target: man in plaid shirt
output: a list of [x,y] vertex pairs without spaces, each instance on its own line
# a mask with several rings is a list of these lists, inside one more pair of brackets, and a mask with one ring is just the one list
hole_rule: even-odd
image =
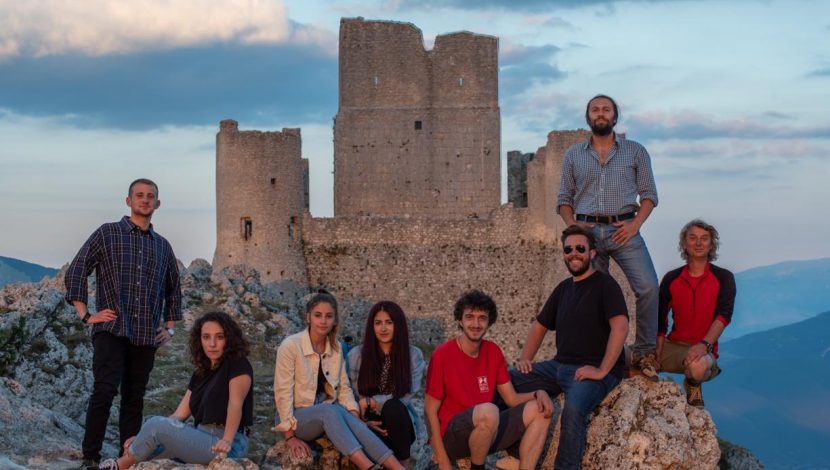
[[619,137],[613,130],[619,118],[619,110],[615,101],[606,95],[596,95],[587,104],[585,118],[593,133],[588,140],[570,147],[566,152],[562,167],[560,190],[557,201],[559,214],[567,225],[580,225],[592,231],[596,241],[595,269],[608,273],[609,257],[614,259],[623,271],[636,297],[636,330],[632,366],[649,379],[656,381],[658,365],[655,352],[656,344],[658,300],[659,293],[657,275],[644,240],[638,231],[658,203],[657,193],[648,152],[639,143]]
[[[66,300],[74,306],[82,322],[91,326],[94,386],[89,401],[82,447],[85,466],[97,467],[112,403],[120,387],[121,405],[119,416],[120,443],[137,434],[141,426],[144,394],[154,362],[156,349],[171,339],[175,322],[181,319],[181,294],[177,261],[169,243],[153,230],[151,216],[160,204],[157,184],[147,179],[139,179],[130,184],[126,201],[132,213],[117,222],[102,225],[86,241],[70,265],[65,276]],[[87,278],[94,270],[96,279],[95,314],[88,309]]]

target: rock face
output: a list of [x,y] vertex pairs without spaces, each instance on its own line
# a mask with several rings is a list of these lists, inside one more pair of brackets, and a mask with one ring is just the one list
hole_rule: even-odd
[[[585,469],[687,469],[716,468],[720,457],[715,426],[708,412],[689,406],[679,386],[671,380],[662,380],[656,384],[640,377],[625,380],[611,392],[596,410],[589,426],[583,465]],[[552,433],[549,446],[543,462],[543,468],[552,468],[558,446],[560,427],[557,423]]]
[[[79,322],[73,308],[63,301],[63,274],[34,284],[12,284],[0,290],[0,443],[0,468],[67,469],[78,465],[86,405],[92,386],[91,362],[92,350],[86,327]],[[209,310],[224,310],[237,320],[252,345],[251,361],[254,367],[255,422],[250,439],[249,460],[217,459],[206,468],[250,469],[307,468],[337,469],[347,467],[347,462],[322,439],[315,462],[292,462],[285,454],[282,443],[270,430],[274,417],[272,390],[275,351],[282,338],[304,328],[303,296],[306,292],[284,283],[262,284],[256,270],[232,266],[215,274],[207,262],[198,259],[182,272],[184,323],[180,330],[188,330],[198,316]],[[720,455],[714,426],[707,412],[687,406],[679,387],[669,380],[654,384],[641,379],[626,380],[602,403],[590,425],[584,463],[586,469],[625,468],[715,468]],[[158,351],[145,402],[145,415],[168,415],[180,400],[192,370],[186,355],[187,334],[183,331]],[[369,304],[367,299],[339,297],[344,334],[360,336]],[[424,442],[414,443],[412,465],[417,470],[431,467],[431,448]],[[103,450],[105,457],[117,454],[117,398]],[[171,461],[142,462],[140,469],[199,469],[205,466],[179,464]],[[552,426],[548,449],[540,468],[552,468],[560,430]],[[741,462],[758,462],[750,453],[731,452],[732,468],[759,468]],[[525,334],[524,324],[520,333],[507,324],[497,324],[493,336]],[[413,401],[422,414],[423,394]],[[423,341],[415,334],[412,342]]]

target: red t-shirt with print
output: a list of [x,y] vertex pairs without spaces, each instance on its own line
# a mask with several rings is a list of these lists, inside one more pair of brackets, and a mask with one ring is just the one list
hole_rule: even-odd
[[460,349],[456,339],[452,339],[435,349],[430,359],[427,378],[426,393],[432,397],[442,401],[438,411],[442,437],[448,424],[455,415],[478,404],[492,402],[497,386],[510,381],[510,377],[502,350],[494,343],[483,339],[478,356],[474,358],[469,356]]

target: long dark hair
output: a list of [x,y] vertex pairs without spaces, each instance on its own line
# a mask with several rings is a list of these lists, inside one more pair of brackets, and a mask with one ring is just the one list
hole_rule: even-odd
[[198,375],[203,375],[211,370],[211,360],[206,356],[202,347],[201,340],[202,327],[208,322],[217,322],[222,328],[226,339],[225,348],[221,360],[228,358],[241,358],[246,357],[249,353],[249,346],[240,327],[229,315],[223,312],[213,311],[204,314],[196,320],[191,330],[188,342],[188,347],[191,361],[195,368]]
[[379,312],[386,312],[390,317],[394,325],[393,339],[391,353],[391,379],[394,386],[393,396],[398,398],[410,393],[412,386],[408,327],[405,315],[401,307],[392,301],[382,301],[377,303],[370,309],[366,324],[363,343],[361,351],[361,364],[358,376],[357,392],[362,396],[370,396],[378,394],[380,386],[379,379],[381,375],[383,354],[374,331],[374,319]]

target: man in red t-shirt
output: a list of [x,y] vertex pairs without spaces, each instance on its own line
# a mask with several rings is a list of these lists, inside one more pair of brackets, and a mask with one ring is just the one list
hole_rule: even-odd
[[[661,371],[685,374],[684,384],[688,404],[700,408],[704,406],[701,382],[711,380],[721,372],[716,361],[718,355],[717,340],[731,320],[736,292],[734,277],[732,273],[711,263],[717,256],[719,237],[717,229],[701,220],[695,219],[685,225],[679,235],[679,250],[687,265],[668,272],[661,281],[658,314],[657,356]],[[671,310],[673,323],[671,331],[666,339],[669,309]]]
[[[426,387],[425,412],[430,433],[430,442],[440,470],[451,470],[451,461],[469,457],[472,470],[483,469],[487,454],[506,449],[519,441],[520,469],[535,468],[546,438],[553,406],[548,394],[542,390],[518,394],[511,383],[505,360],[501,350],[495,343],[483,339],[488,329],[497,319],[497,309],[494,301],[481,291],[474,290],[466,293],[456,302],[454,315],[462,334],[435,348],[430,360]],[[496,390],[511,408],[500,412],[493,400]]]

